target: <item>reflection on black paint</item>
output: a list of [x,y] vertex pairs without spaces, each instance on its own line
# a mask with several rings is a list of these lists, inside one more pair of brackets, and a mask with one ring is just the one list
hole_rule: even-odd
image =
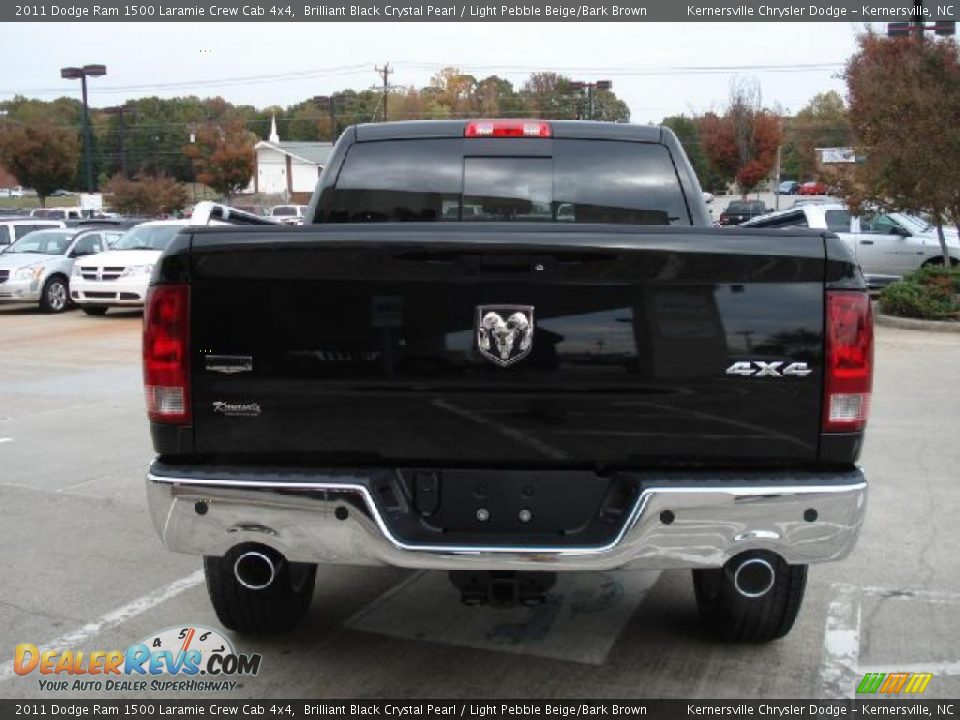
[[[195,388],[198,448],[217,432],[216,446],[234,452],[279,452],[414,463],[421,459],[450,464],[503,462],[541,464],[557,461],[542,448],[558,448],[574,463],[641,466],[658,461],[722,462],[724,458],[809,461],[816,453],[820,396],[822,284],[804,279],[805,260],[716,253],[626,249],[510,253],[474,245],[465,259],[447,247],[442,263],[429,253],[373,253],[345,248],[303,255],[300,265],[282,262],[286,275],[271,280],[273,255],[265,252],[256,266],[257,281],[228,274],[244,272],[228,255],[204,258],[194,290],[205,317],[196,318],[197,348],[254,355],[256,372],[246,377],[197,375]],[[532,354],[507,369],[481,358],[475,347],[476,306],[487,304],[527,304],[537,310]],[[752,359],[809,362],[815,373],[805,378],[743,378],[724,375],[731,362]],[[255,423],[203,416],[212,399],[258,401],[265,410]],[[732,279],[721,283],[700,280],[707,273]]]

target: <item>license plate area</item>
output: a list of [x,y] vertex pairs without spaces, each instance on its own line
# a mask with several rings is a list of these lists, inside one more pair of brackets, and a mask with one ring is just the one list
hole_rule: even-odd
[[639,482],[623,472],[606,477],[588,471],[466,470],[417,469],[400,471],[404,494],[409,500],[404,510],[386,514],[392,531],[405,542],[420,544],[456,545],[482,544],[490,546],[587,546],[608,544],[617,536],[639,493]]

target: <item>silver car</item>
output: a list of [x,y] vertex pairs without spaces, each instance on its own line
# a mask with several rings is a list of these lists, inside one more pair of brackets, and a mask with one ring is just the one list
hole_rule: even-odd
[[63,228],[34,231],[9,246],[0,256],[0,303],[38,303],[41,310],[50,313],[64,312],[69,306],[68,286],[75,258],[101,252],[108,248],[103,229]]
[[[869,288],[880,288],[925,265],[942,264],[942,252],[935,229],[920,218],[904,213],[889,213],[877,212],[860,216],[852,215],[843,203],[829,202],[801,206],[751,219],[740,226],[758,228],[787,228],[804,227],[833,232],[844,241],[856,257]],[[960,263],[960,243],[954,230],[945,228],[946,243],[952,264]]]

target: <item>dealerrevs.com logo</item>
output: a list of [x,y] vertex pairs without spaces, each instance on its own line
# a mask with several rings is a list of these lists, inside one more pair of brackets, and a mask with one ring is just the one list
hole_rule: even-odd
[[260,654],[237,654],[229,640],[216,630],[199,626],[168,628],[122,650],[41,650],[35,644],[23,643],[15,646],[14,671],[19,676],[38,674],[39,689],[45,691],[95,691],[136,692],[148,690],[159,691],[231,691],[240,684],[236,677],[255,676],[259,672],[262,658]]

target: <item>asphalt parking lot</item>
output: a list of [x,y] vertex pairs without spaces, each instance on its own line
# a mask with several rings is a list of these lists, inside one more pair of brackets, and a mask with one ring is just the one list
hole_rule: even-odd
[[[804,607],[793,631],[785,640],[762,646],[728,646],[704,638],[698,628],[688,572],[595,574],[561,581],[554,601],[540,608],[499,611],[463,608],[441,575],[392,569],[321,568],[311,614],[293,634],[268,638],[231,637],[239,651],[263,654],[262,670],[225,697],[285,698],[762,697],[766,698],[851,697],[860,674],[870,671],[933,672],[925,698],[960,697],[960,471],[960,386],[952,375],[960,364],[960,335],[878,328],[874,405],[862,461],[872,485],[867,521],[857,549],[845,562],[812,568]],[[142,477],[151,455],[140,385],[138,312],[112,312],[100,318],[74,313],[44,316],[33,308],[0,307],[0,590],[0,698],[69,697],[40,690],[36,674],[19,678],[11,667],[16,643],[88,650],[122,649],[164,628],[189,625],[220,627],[207,599],[198,559],[164,551],[146,512]],[[114,695],[143,698],[150,692]]]

